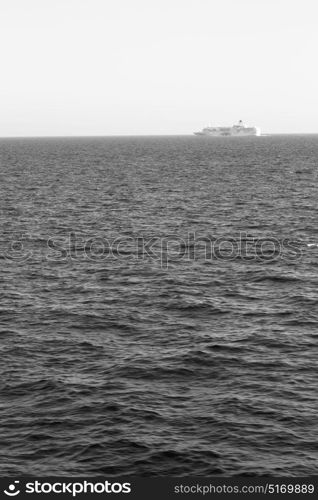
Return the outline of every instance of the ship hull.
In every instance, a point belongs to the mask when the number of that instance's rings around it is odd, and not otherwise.
[[[194,135],[204,137],[249,137],[253,136],[257,137],[261,135],[259,132],[253,132],[236,133],[218,132],[205,133],[203,132],[194,132]]]

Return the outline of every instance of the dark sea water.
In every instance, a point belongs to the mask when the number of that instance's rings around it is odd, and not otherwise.
[[[0,246],[0,343],[1,347],[0,474],[65,475],[272,475],[317,475],[318,457],[318,372],[318,201],[318,136],[275,136],[245,139],[181,137],[58,139],[1,139],[0,148],[1,241]],[[213,243],[213,256],[207,251]]]

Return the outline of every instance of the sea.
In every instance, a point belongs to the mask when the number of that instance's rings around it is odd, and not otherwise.
[[[11,138],[0,140],[0,201],[1,209],[0,274],[0,344],[1,348],[0,467],[1,475],[68,476],[128,475],[139,476],[301,476],[317,474],[318,460],[318,203],[318,135],[275,135],[245,138],[212,138],[188,136],[65,138]]]

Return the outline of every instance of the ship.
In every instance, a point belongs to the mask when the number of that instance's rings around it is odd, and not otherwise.
[[[238,120],[240,121],[232,126],[225,127],[223,126],[208,126],[197,132],[194,132],[195,135],[201,136],[218,137],[233,136],[237,137],[256,136],[260,136],[261,132],[259,127],[245,125],[242,120]]]

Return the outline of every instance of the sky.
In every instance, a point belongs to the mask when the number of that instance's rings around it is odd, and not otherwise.
[[[231,125],[241,119],[249,124],[259,126],[265,133],[318,133],[318,66],[316,62],[318,45],[318,0],[58,0],[0,0],[0,136],[124,135],[189,134],[208,125]]]

